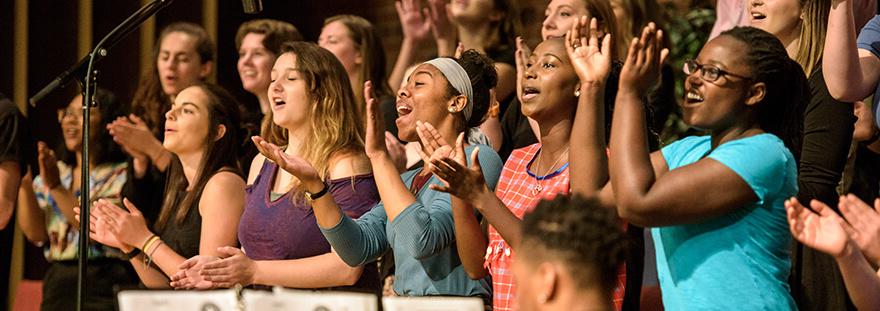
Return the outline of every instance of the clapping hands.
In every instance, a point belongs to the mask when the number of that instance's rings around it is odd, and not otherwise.
[[[791,231],[794,237],[803,244],[836,257],[845,255],[847,244],[857,246],[865,256],[876,264],[880,264],[880,211],[880,200],[876,200],[874,209],[854,195],[850,194],[840,197],[838,206],[842,214],[843,218],[833,211],[824,203],[814,200],[810,204],[812,211],[801,205],[795,197],[785,202],[787,215]]]

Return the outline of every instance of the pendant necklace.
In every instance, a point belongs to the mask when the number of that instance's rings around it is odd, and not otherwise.
[[[559,162],[563,156],[567,154],[568,148],[571,146],[568,146],[557,158],[547,171],[542,175],[535,175],[536,182],[536,186],[532,187],[532,192],[533,196],[537,196],[543,190],[542,181],[546,179],[548,175]],[[541,151],[538,155],[538,160],[536,164],[536,172],[540,171],[539,166],[541,162],[540,160],[543,154]]]

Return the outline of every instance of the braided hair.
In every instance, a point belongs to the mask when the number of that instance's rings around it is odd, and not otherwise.
[[[745,56],[746,63],[751,67],[753,82],[762,82],[766,84],[766,92],[764,98],[757,106],[757,117],[760,127],[765,131],[773,134],[782,139],[795,158],[799,160],[803,131],[803,117],[806,103],[810,97],[808,81],[803,70],[800,65],[789,57],[785,48],[777,38],[768,32],[752,27],[736,27],[720,34],[724,36],[729,36],[746,44],[749,48]]]
[[[552,200],[540,202],[532,213],[525,216],[523,220],[522,245],[521,249],[530,253],[562,262],[580,289],[594,288],[598,284],[603,291],[609,293],[613,291],[619,266],[625,261],[629,244],[613,209],[603,208],[595,199],[588,199],[578,196],[558,196]]]

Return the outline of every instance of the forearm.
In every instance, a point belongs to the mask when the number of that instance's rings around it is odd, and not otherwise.
[[[151,246],[146,250],[141,250],[145,253],[149,252],[151,263],[156,265],[159,269],[159,273],[164,274],[161,276],[164,280],[164,287],[168,287],[168,276],[175,275],[178,271],[178,267],[187,259],[176,253],[176,252],[163,242],[161,243],[157,241],[158,246]]]
[[[401,43],[398,56],[393,69],[389,77],[388,82],[392,89],[397,89],[402,83],[407,69],[415,60],[415,54],[416,52],[415,47],[416,43],[412,39],[404,37]]]
[[[846,250],[842,256],[836,258],[839,267],[848,293],[854,304],[859,310],[880,310],[880,296],[876,295],[880,292],[880,276],[869,264],[860,251],[849,242]]]
[[[474,208],[453,195],[452,200],[452,208],[456,240],[456,245],[459,256],[465,271],[471,279],[479,279],[485,277],[487,270],[483,267],[484,260],[483,255],[488,243],[486,236],[476,218]]]
[[[77,199],[70,190],[59,184],[59,185],[50,190],[50,194],[56,203],[56,204],[69,223],[75,228],[79,228],[79,223],[76,219],[73,207],[80,205]]]
[[[863,73],[860,66],[856,38],[852,0],[847,0],[832,4],[829,12],[827,34],[823,51],[824,56],[822,62],[823,74],[830,94],[835,98],[842,101],[852,101],[861,100],[868,96],[876,84],[869,81],[863,81]]]
[[[10,198],[0,198],[0,230],[5,229],[9,224],[13,213],[14,205],[14,199]]]
[[[15,205],[21,181],[21,176],[18,163],[13,161],[5,161],[0,164],[0,230],[4,229],[9,224]]]
[[[331,252],[321,255],[300,259],[265,261],[255,261],[254,283],[262,285],[281,286],[293,288],[321,288],[341,286],[349,286],[355,284],[360,277],[363,270],[362,266],[351,267],[344,262],[335,253]]]
[[[377,189],[384,206],[388,219],[388,223],[392,223],[397,216],[404,210],[415,202],[415,198],[401,179],[393,162],[388,154],[385,153],[381,156],[373,157],[370,159],[372,166],[375,179],[382,182],[377,182]]]
[[[829,205],[832,209],[837,210],[838,195],[836,189],[846,164],[854,128],[853,106],[848,103],[843,103],[829,99],[824,100],[814,100],[809,103],[804,114],[804,132],[797,176],[798,188],[797,196],[800,202],[809,202],[814,198]]]
[[[335,201],[331,193],[327,193],[326,195],[311,202],[311,204],[318,226],[324,228],[329,228],[338,224],[343,216],[342,210]],[[312,193],[314,193],[321,190],[319,189],[325,186],[322,181],[308,181],[303,184]]]
[[[490,191],[483,191],[478,197],[475,204],[478,209],[486,219],[498,232],[511,248],[516,248],[521,238],[521,220],[514,215],[494,193]],[[481,254],[486,250],[480,250]]]
[[[156,289],[163,289],[170,288],[169,282],[170,280],[162,271],[158,270],[152,266],[146,266],[146,255],[141,254],[129,260],[141,281],[147,288]]]
[[[45,215],[38,205],[36,199],[35,194],[32,187],[32,183],[28,182],[23,182],[20,187],[18,199],[18,206],[17,221],[26,238],[32,243],[39,246],[49,240],[45,223]]]
[[[649,152],[645,128],[646,122],[642,99],[636,92],[622,88],[618,93],[614,112],[610,146],[611,146],[609,164],[611,182],[616,202],[621,216],[626,219],[631,213],[639,211],[644,204],[642,200],[653,184],[655,178]]]
[[[452,38],[438,38],[435,40],[437,47],[437,53],[438,57],[454,57],[457,47],[457,43],[454,37]]]
[[[172,153],[164,148],[160,143],[150,155],[150,160],[154,167],[160,172],[165,172],[169,166],[173,157]]]
[[[387,247],[387,242],[381,234],[385,229],[384,225],[378,228],[365,228],[350,218],[346,217],[341,217],[340,221],[332,227],[327,228],[321,227],[322,233],[328,242],[342,260],[349,266],[353,267],[365,264],[379,256]],[[374,230],[372,234],[367,230]],[[366,215],[361,217],[362,222]]]
[[[604,102],[604,83],[581,83],[580,94],[574,122],[571,129],[570,146],[570,160],[571,193],[594,197],[608,180],[608,160],[606,156]]]

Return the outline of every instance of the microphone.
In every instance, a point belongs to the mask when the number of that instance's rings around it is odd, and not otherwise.
[[[250,14],[256,14],[261,12],[263,8],[262,5],[262,1],[260,0],[242,0],[243,9],[245,13]]]

